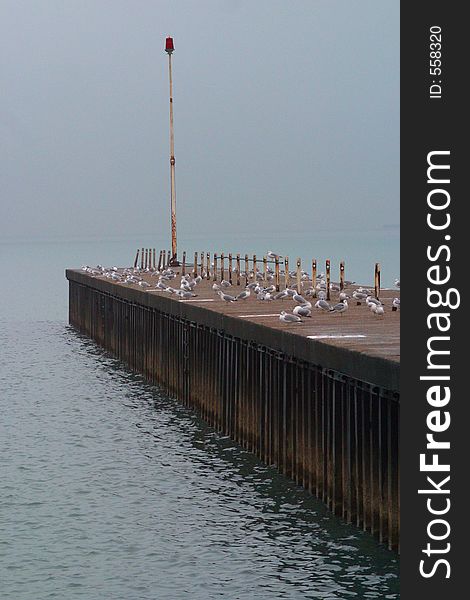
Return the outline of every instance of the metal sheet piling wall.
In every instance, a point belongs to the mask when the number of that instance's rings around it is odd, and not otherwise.
[[[72,325],[174,397],[195,410],[213,427],[228,435],[267,464],[271,464],[325,502],[330,510],[347,521],[371,532],[391,548],[397,549],[399,541],[398,438],[399,400],[395,393],[262,345],[229,334],[222,330],[181,317],[75,281],[69,280],[69,320]]]

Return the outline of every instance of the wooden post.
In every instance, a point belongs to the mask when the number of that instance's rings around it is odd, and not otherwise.
[[[330,298],[330,261],[328,258],[326,261],[326,285],[327,299],[329,302]]]
[[[163,255],[162,268],[165,269],[166,269],[166,250],[163,250]]]
[[[156,267],[156,248],[153,248],[153,268],[155,271]]]
[[[145,248],[145,251],[144,266],[145,271],[148,267],[148,248]]]
[[[182,275],[185,275],[186,273],[186,251],[183,251],[182,264]]]
[[[276,254],[275,261],[275,281],[276,291],[279,292],[280,290],[280,275],[279,262],[279,258]]]
[[[263,277],[265,285],[266,285],[267,281],[267,258],[265,255],[263,258]]]
[[[237,286],[240,286],[240,253],[237,253],[236,258],[237,279]]]
[[[316,259],[312,259],[312,279],[313,293],[313,297],[316,297],[316,288],[317,268],[317,264]]]
[[[164,251],[160,250],[159,255],[158,268],[159,273],[162,267],[163,252]]]
[[[217,281],[217,269],[218,271],[217,263],[218,257],[216,253],[214,253],[214,268],[213,277],[213,281]]]
[[[209,282],[210,278],[210,273],[211,269],[210,260],[210,254],[211,253],[207,252],[206,257],[206,278]]]
[[[141,268],[143,271],[144,265],[144,249],[142,246],[141,251]]]
[[[137,250],[134,262],[134,269],[137,268],[138,261],[140,252],[140,249],[137,249]]]
[[[284,282],[286,290],[289,286],[290,281],[289,268],[289,259],[287,256],[284,259],[285,277],[285,281]]]
[[[381,273],[380,264],[376,262],[375,266],[374,283],[374,287],[375,297],[378,301],[380,294],[380,285]]]
[[[344,284],[345,270],[345,266],[344,261],[341,261],[340,264],[340,291],[343,291],[344,289]]]
[[[229,253],[228,258],[228,279],[231,284],[232,284],[232,255],[233,254]]]
[[[198,273],[198,268],[197,270],[198,265],[197,258],[197,252],[195,252],[194,255],[194,264],[193,273],[193,277],[196,277]]]
[[[257,281],[257,259],[256,254],[254,254],[252,259],[253,263],[254,281]]]
[[[248,254],[245,254],[245,276],[246,280],[245,285],[248,285],[249,281],[249,259]]]
[[[302,289],[301,280],[301,260],[298,256],[296,264],[296,269],[297,289],[297,294],[301,294]]]
[[[200,273],[201,277],[203,277],[204,269],[204,252],[201,252],[200,255]]]
[[[220,257],[221,263],[221,281],[224,280],[225,273],[224,266],[225,268],[224,262],[225,256],[224,258],[224,253],[221,253]]]

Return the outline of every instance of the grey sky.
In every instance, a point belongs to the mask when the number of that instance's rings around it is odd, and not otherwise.
[[[125,0],[0,0],[0,153],[0,239],[15,236],[97,235],[104,229],[112,235],[166,234],[169,221],[168,111],[167,57],[163,50],[166,35],[175,37],[174,71],[176,180],[179,233],[225,231],[241,228],[245,233],[261,230],[296,232],[331,226],[372,227],[399,223],[399,0],[239,0],[161,1]]]

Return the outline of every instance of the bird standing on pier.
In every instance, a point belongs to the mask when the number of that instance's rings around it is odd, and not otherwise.
[[[344,301],[338,303],[332,307],[330,308],[330,312],[340,313],[342,317],[342,314],[349,308],[348,305],[346,298]]]
[[[311,307],[299,305],[300,306],[296,306],[293,310],[293,314],[302,317],[311,317]]]
[[[329,303],[324,299],[319,299],[315,304],[315,308],[328,312],[331,310],[331,307]]]
[[[218,292],[218,294],[221,299],[227,302],[234,302],[238,299],[237,298],[231,295],[225,293],[221,291]]]
[[[286,313],[285,311],[281,311],[279,318],[280,321],[286,323],[297,323],[302,322],[302,320],[298,315]]]

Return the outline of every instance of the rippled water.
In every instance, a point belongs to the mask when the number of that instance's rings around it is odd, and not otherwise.
[[[206,425],[192,412],[151,386],[67,325],[63,319],[40,320],[43,315],[55,314],[57,288],[50,288],[52,309],[38,301],[36,318],[20,319],[26,294],[14,290],[2,295],[3,306],[11,311],[0,314],[0,469],[1,475],[0,516],[0,598],[9,600],[76,599],[116,599],[135,600],[312,598],[322,600],[345,599],[398,599],[398,558],[367,535],[331,516],[320,502]]]

